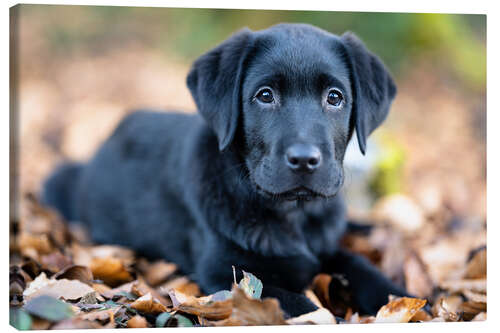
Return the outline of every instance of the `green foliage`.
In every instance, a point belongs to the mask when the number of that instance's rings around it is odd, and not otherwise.
[[[165,327],[166,322],[173,316],[169,313],[167,312],[163,312],[165,313],[161,313],[156,319],[155,327]]]
[[[28,330],[31,328],[32,322],[31,316],[23,310],[21,309],[14,308],[10,308],[9,315],[9,324],[19,330]]]
[[[380,142],[382,153],[377,162],[375,172],[370,183],[370,189],[376,197],[382,197],[391,194],[401,192],[403,181],[403,169],[405,161],[405,152],[402,146],[395,141],[392,137],[386,134],[382,136]]]
[[[31,314],[47,320],[55,322],[70,318],[74,315],[73,311],[70,305],[64,302],[49,296],[43,295],[32,299],[24,306],[24,310]]]

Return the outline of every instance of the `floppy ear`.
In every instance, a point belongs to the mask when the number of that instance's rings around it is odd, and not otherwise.
[[[198,58],[193,65],[187,78],[187,84],[201,114],[215,133],[218,139],[220,152],[228,147],[234,137],[238,122],[241,104],[241,91],[242,79],[244,75],[243,70],[245,59],[251,44],[251,30],[245,28],[236,33],[218,46]]]
[[[351,70],[351,80],[353,87],[353,111],[355,118],[355,124],[359,146],[363,156],[366,150],[366,140],[370,133],[384,121],[389,111],[392,102],[396,94],[396,86],[390,74],[380,59],[369,51],[367,49],[358,37],[350,32],[342,34],[341,39],[346,49],[348,62]]]

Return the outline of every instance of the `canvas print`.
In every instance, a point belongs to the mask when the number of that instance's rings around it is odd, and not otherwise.
[[[10,8],[10,130],[10,221],[9,286],[10,324],[18,329],[148,328],[160,327],[400,323],[484,321],[487,317],[486,261],[486,15],[265,10],[36,5],[25,5]]]

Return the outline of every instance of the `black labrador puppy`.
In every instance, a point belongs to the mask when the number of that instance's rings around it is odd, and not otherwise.
[[[84,164],[70,163],[59,167],[43,186],[42,202],[56,208],[69,220],[88,224],[94,241],[126,245],[151,258],[160,257],[176,263],[182,272],[190,275],[207,294],[230,288],[233,280],[232,267],[254,273],[264,283],[263,296],[277,297],[288,316],[294,316],[317,309],[301,292],[318,272],[343,274],[349,283],[361,312],[372,314],[388,301],[388,294],[405,295],[405,291],[392,283],[364,259],[338,248],[338,241],[346,229],[345,205],[338,192],[344,182],[343,159],[347,144],[355,130],[361,151],[365,152],[367,137],[386,117],[396,92],[395,84],[381,61],[367,49],[355,35],[347,33],[339,37],[314,27],[302,24],[281,24],[262,31],[241,30],[194,62],[186,81],[201,115],[140,111],[127,116],[90,161]]]

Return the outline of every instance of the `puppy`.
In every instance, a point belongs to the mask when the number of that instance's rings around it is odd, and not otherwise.
[[[254,273],[263,283],[263,296],[277,297],[284,311],[291,317],[315,310],[315,306],[301,293],[318,272],[342,274],[349,283],[355,302],[362,313],[373,314],[387,302],[389,294],[406,295],[405,291],[392,283],[364,259],[338,248],[338,242],[346,228],[345,206],[339,192],[344,180],[343,159],[347,144],[355,131],[361,151],[365,153],[367,137],[386,117],[396,92],[395,84],[381,61],[367,49],[355,35],[347,33],[339,37],[309,25],[299,24],[280,24],[261,31],[242,30],[196,60],[187,78],[187,83],[201,115],[140,111],[127,116],[91,160],[84,164],[70,163],[61,166],[47,179],[43,188],[42,202],[59,210],[66,219],[86,223],[95,242],[123,244],[150,258],[163,258],[176,264],[208,293],[230,288],[233,280],[232,267]]]

